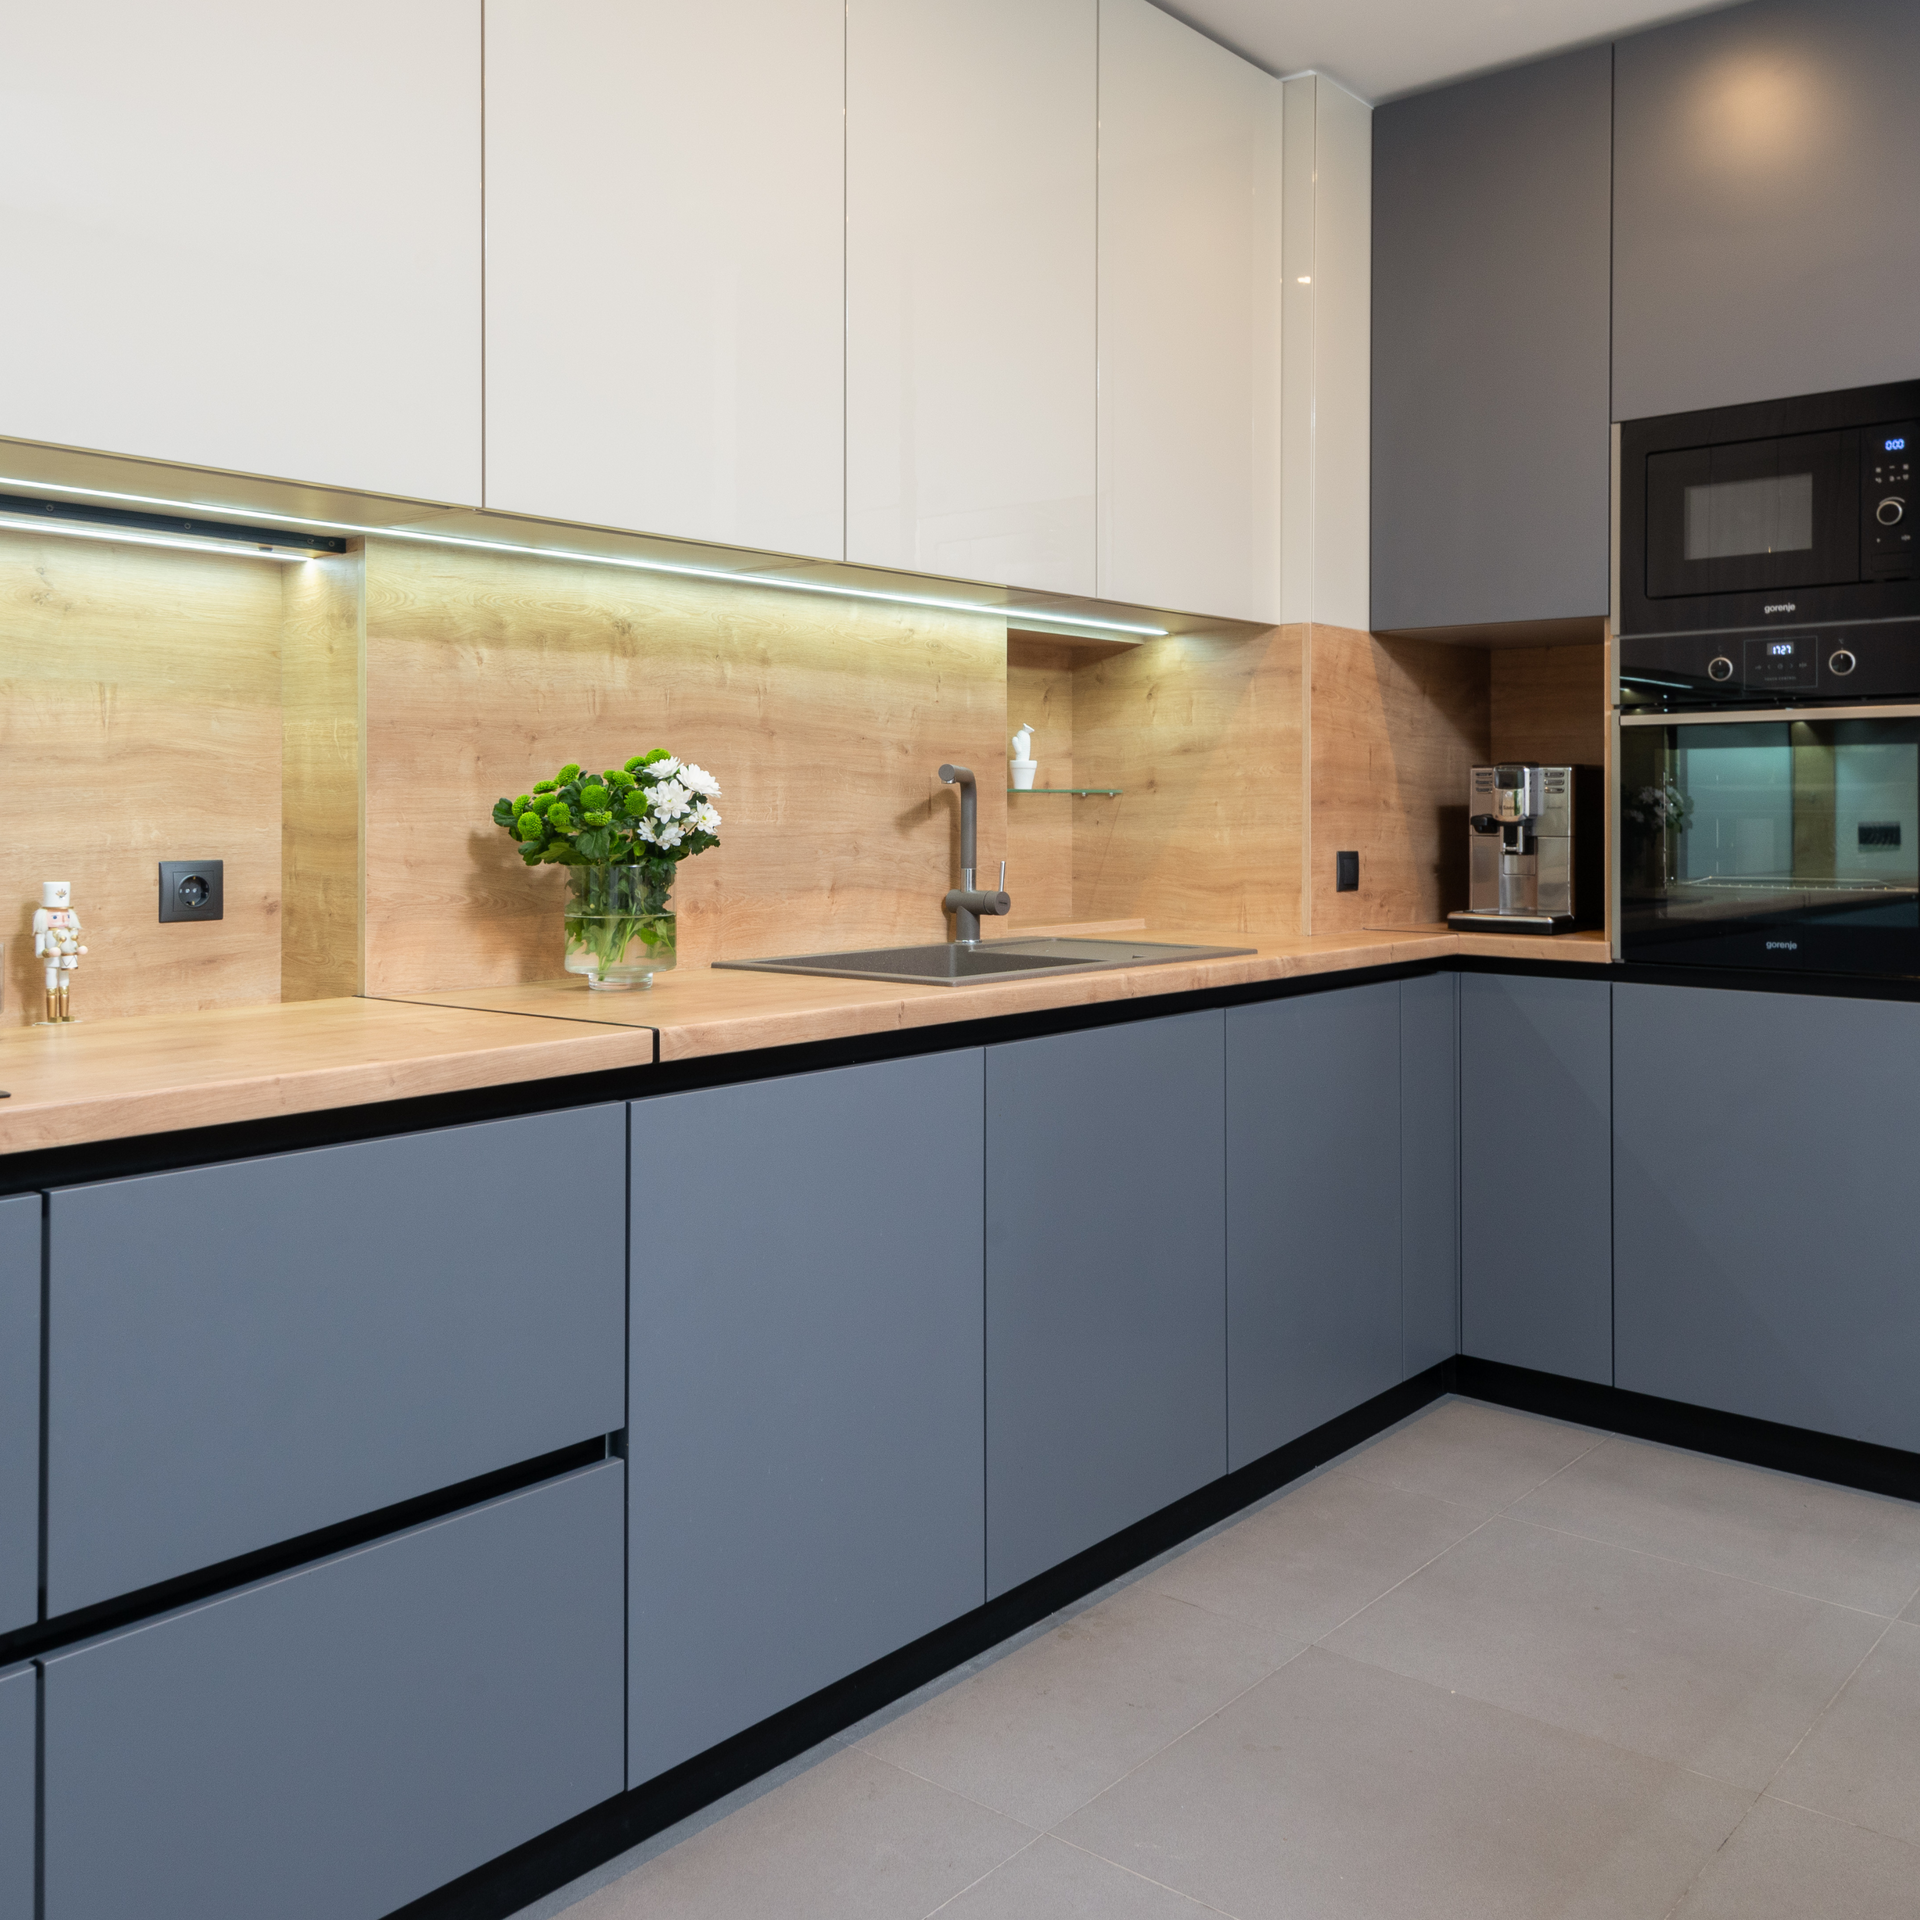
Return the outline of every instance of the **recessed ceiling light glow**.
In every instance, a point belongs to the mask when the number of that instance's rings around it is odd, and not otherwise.
[[[665,561],[432,532],[406,527],[380,526],[275,513],[276,521],[328,533],[405,540],[420,544],[554,560],[824,596],[987,615],[1018,625],[1044,624],[1053,627],[1146,637],[1165,637],[1166,628],[1065,612],[1045,612],[992,603],[891,591]],[[22,488],[92,500],[121,502],[142,507],[182,509],[195,513],[241,511],[174,499],[0,476],[0,489]],[[206,541],[201,550],[246,553],[252,549]],[[73,529],[35,521],[22,523],[64,533]],[[145,544],[192,545],[184,540],[149,540]],[[258,556],[286,559],[305,557],[261,552]]]

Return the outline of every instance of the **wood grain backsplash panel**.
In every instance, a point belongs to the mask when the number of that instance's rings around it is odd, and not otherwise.
[[[1142,916],[1153,923],[1222,931],[1294,932],[1299,925],[1304,794],[1302,760],[1302,678],[1305,629],[1288,626],[1246,637],[1172,636],[1084,660],[1073,672],[1074,771],[1078,784],[1118,787],[1121,796],[1057,802],[1074,808],[1074,918],[1090,921]]]
[[[505,984],[560,974],[563,874],[524,868],[488,810],[570,759],[603,767],[660,744],[708,768],[723,784],[721,846],[683,865],[676,897],[682,964],[948,935],[940,901],[957,868],[957,795],[936,778],[943,760],[971,764],[980,775],[981,858],[1005,843],[1006,663],[1004,622],[992,617],[809,596],[567,563],[372,542],[366,552],[366,983],[372,993]]]
[[[8,823],[0,896],[0,930],[7,940],[4,1024],[29,1023],[41,1007],[41,972],[31,953],[31,920],[43,879],[69,879],[90,950],[75,979],[74,1011],[86,1019],[278,1000],[281,958],[281,785],[280,643],[284,568],[277,563],[28,533],[0,533],[0,798]],[[219,858],[224,862],[225,916],[220,922],[158,924],[157,861],[168,858]]]
[[[1494,759],[1602,766],[1606,737],[1605,646],[1598,641],[1584,644],[1533,648],[1498,648],[1491,653],[1491,753]]]
[[[1070,921],[1074,917],[1073,846],[1076,811],[1087,802],[1058,792],[1008,793],[1005,848],[1012,908],[1005,925],[1009,931]],[[1038,788],[1067,788],[1075,784],[1074,687],[1076,648],[1010,635],[1007,648],[1007,740],[1002,757],[1011,756],[1011,734],[1025,723],[1033,726]],[[1000,850],[982,847],[983,884],[995,881]]]

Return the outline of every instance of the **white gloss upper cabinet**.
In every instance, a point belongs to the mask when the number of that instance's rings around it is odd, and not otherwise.
[[[448,501],[478,501],[481,458],[480,24],[475,0],[332,0],[322,12],[241,0],[162,6],[147,0],[91,0],[86,6],[9,6],[0,20],[0,245],[8,266],[8,296],[0,305],[0,435]]]
[[[1142,0],[1100,0],[1099,263],[1099,594],[1196,613],[1269,622],[1280,619],[1280,369],[1281,83]]]
[[[486,0],[487,381],[486,505],[508,511],[832,558],[843,556],[843,193],[844,21],[839,0]]]
[[[1098,0],[847,0],[847,557],[856,561],[1075,593],[1094,592],[1096,116]]]

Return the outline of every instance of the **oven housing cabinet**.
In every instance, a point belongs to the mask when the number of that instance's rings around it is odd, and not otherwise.
[[[1913,461],[1920,452],[1920,380],[1623,422],[1620,432],[1618,633],[1622,704],[1668,711],[1732,705],[1770,707],[1920,698],[1920,499],[1913,494]]]

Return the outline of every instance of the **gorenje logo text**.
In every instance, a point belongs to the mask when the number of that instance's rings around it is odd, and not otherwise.
[[[1788,602],[1763,605],[1763,613],[1769,615],[1797,610],[1797,603]]]
[[[1771,951],[1778,950],[1797,951],[1799,942],[1793,941],[1785,941],[1769,940],[1765,942],[1766,950]]]

